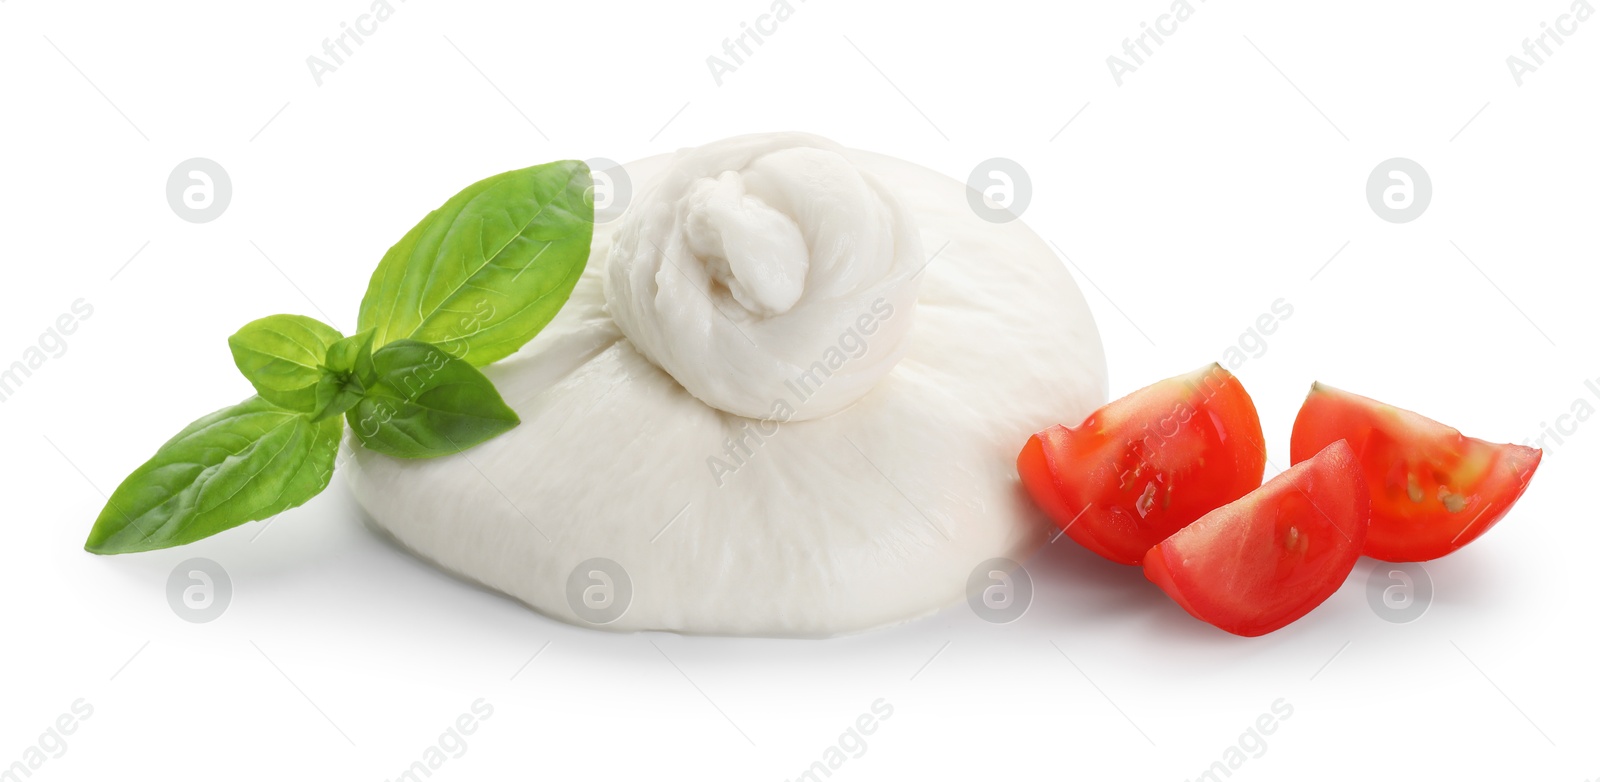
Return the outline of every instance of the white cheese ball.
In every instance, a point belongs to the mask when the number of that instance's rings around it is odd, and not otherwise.
[[[917,289],[926,260],[917,223],[888,186],[847,158],[847,150],[817,136],[789,133],[743,136],[681,152],[631,207],[613,239],[606,279],[607,308],[632,345],[710,407],[748,417],[800,421],[834,414],[870,392],[904,355],[915,316]],[[787,397],[793,413],[773,408]]]
[[[1019,221],[993,224],[972,213],[965,184],[903,160],[843,148],[815,136],[788,133],[738,137],[625,166],[638,195],[619,220],[597,225],[589,265],[560,314],[519,353],[484,370],[523,421],[510,432],[456,456],[402,461],[355,446],[345,475],[374,524],[428,562],[564,621],[591,627],[709,634],[822,637],[904,622],[964,599],[973,568],[995,557],[1023,561],[1054,533],[1018,482],[1014,460],[1029,435],[1055,423],[1077,423],[1107,399],[1105,361],[1096,326],[1074,281],[1046,243]]]

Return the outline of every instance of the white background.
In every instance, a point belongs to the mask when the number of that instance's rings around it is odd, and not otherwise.
[[[495,710],[434,778],[794,779],[881,697],[894,713],[833,776],[846,779],[1054,778],[1180,780],[1196,778],[1281,697],[1294,711],[1234,779],[1591,779],[1600,776],[1594,502],[1600,423],[1568,420],[1523,501],[1489,535],[1427,568],[1435,597],[1421,620],[1395,625],[1368,608],[1365,560],[1345,588],[1303,621],[1263,639],[1236,639],[1191,619],[1134,571],[1099,560],[1064,538],[1028,564],[1038,594],[1017,624],[990,626],[963,606],[898,629],[822,642],[605,634],[565,626],[431,570],[369,532],[342,481],[304,507],[181,549],[102,559],[80,549],[106,492],[190,419],[248,395],[224,342],[245,321],[278,311],[319,316],[348,331],[369,273],[385,249],[427,211],[468,183],[499,171],[566,157],[628,160],[745,132],[800,128],[916,161],[961,179],[991,156],[1019,161],[1035,188],[1023,219],[1066,253],[1104,334],[1114,396],[1218,358],[1280,297],[1295,311],[1238,373],[1257,400],[1275,466],[1285,466],[1292,417],[1313,378],[1402,405],[1495,441],[1527,442],[1580,401],[1600,407],[1584,380],[1600,376],[1595,346],[1598,19],[1587,21],[1518,87],[1505,62],[1570,2],[1288,4],[1209,0],[1118,87],[1105,61],[1169,3],[933,4],[796,1],[793,16],[718,87],[705,60],[768,8],[768,0],[682,3],[450,3],[409,0],[318,87],[305,62],[369,3],[55,3],[0,2],[0,222],[5,240],[0,365],[16,360],[79,298],[94,308],[67,345],[0,405],[4,510],[0,568],[0,765],[15,762],[80,697],[95,709],[33,778],[394,779],[481,697]],[[1378,220],[1363,193],[1374,165],[1399,155],[1426,167],[1435,192],[1426,213],[1405,225]],[[227,613],[207,625],[183,622],[166,603],[167,574],[190,556],[222,563],[235,590]],[[219,220],[195,225],[175,217],[164,184],[180,160],[215,159],[232,177],[234,199]]]

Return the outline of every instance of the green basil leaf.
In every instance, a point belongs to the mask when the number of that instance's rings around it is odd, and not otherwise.
[[[406,338],[438,345],[474,366],[483,366],[516,352],[551,320],[570,295],[588,260],[593,228],[593,202],[584,195],[593,185],[587,165],[578,161],[563,161],[502,173],[471,185],[429,214],[386,253],[372,277],[361,304],[358,329],[375,329],[378,348]]]
[[[334,329],[312,318],[296,315],[273,315],[249,323],[228,339],[235,364],[263,398],[283,408],[304,412],[313,412],[316,399],[316,387],[323,372],[322,365],[330,347],[341,340],[341,335]]]
[[[376,333],[374,329],[368,329],[355,335],[341,339],[329,347],[323,365],[328,369],[336,373],[352,373],[364,384],[372,384],[377,376],[372,361],[373,344]]]
[[[520,423],[516,414],[504,402],[490,380],[469,363],[453,357],[437,346],[412,340],[403,340],[386,345],[372,354],[379,378],[355,407],[345,415],[361,444],[381,453],[402,458],[426,458],[457,453],[503,433]]]
[[[84,548],[96,554],[115,554],[159,549],[190,543],[250,521],[264,519],[308,501],[328,485],[337,455],[343,423],[336,418],[314,425],[308,415],[277,407],[258,395],[200,418],[170,440],[116,488],[95,523]]]
[[[316,388],[316,409],[311,415],[312,423],[319,423],[329,418],[339,416],[355,406],[365,394],[365,385],[355,373],[325,371]]]

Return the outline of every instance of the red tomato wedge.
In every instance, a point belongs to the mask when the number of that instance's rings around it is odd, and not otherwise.
[[[1139,564],[1150,547],[1219,506],[1243,496],[1260,485],[1265,461],[1264,439],[1254,404],[1238,380],[1220,365],[1213,364],[1188,374],[1161,381],[1101,407],[1076,427],[1055,426],[1031,436],[1018,457],[1019,476],[1036,503],[1074,540],[1107,559],[1124,564]]]
[[[1457,430],[1418,414],[1321,384],[1314,384],[1294,423],[1291,445],[1291,462],[1305,460],[1334,440],[1346,439],[1361,462],[1372,494],[1372,523],[1363,554],[1391,562],[1425,561],[1441,557],[1471,542],[1496,523],[1522,495],[1541,460],[1542,450],[1517,445],[1492,443],[1464,436]]]
[[[1351,572],[1360,555],[1370,516],[1370,500],[1361,468],[1352,449],[1341,441],[1277,476],[1243,498],[1215,510],[1150,549],[1144,559],[1144,574],[1194,617],[1240,636],[1258,636],[1277,630],[1305,615],[1333,594]]]

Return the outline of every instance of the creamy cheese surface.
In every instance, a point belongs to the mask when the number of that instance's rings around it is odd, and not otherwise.
[[[1078,421],[1106,400],[1105,362],[1098,334],[1078,288],[1046,244],[1019,221],[992,224],[971,213],[965,184],[908,162],[842,147],[812,135],[785,133],[738,137],[625,166],[639,195],[617,222],[596,225],[591,259],[569,302],[545,330],[516,355],[485,369],[523,424],[463,454],[429,460],[397,460],[355,446],[347,476],[374,524],[424,559],[565,621],[610,629],[777,636],[826,636],[907,621],[963,599],[973,568],[996,556],[1024,561],[1052,532],[1018,483],[1014,459],[1029,434],[1053,424]],[[583,602],[598,593],[613,598],[608,612]]]
[[[755,418],[770,417],[783,385],[811,369],[846,331],[877,307],[899,314],[883,320],[872,336],[874,350],[854,361],[836,364],[795,410],[790,420],[806,420],[834,413],[866,395],[905,352],[914,316],[917,286],[925,256],[918,227],[893,192],[874,175],[857,167],[835,143],[807,134],[785,133],[741,137],[679,153],[652,183],[622,222],[609,251],[605,290],[608,310],[633,346],[703,402],[719,410]]]

